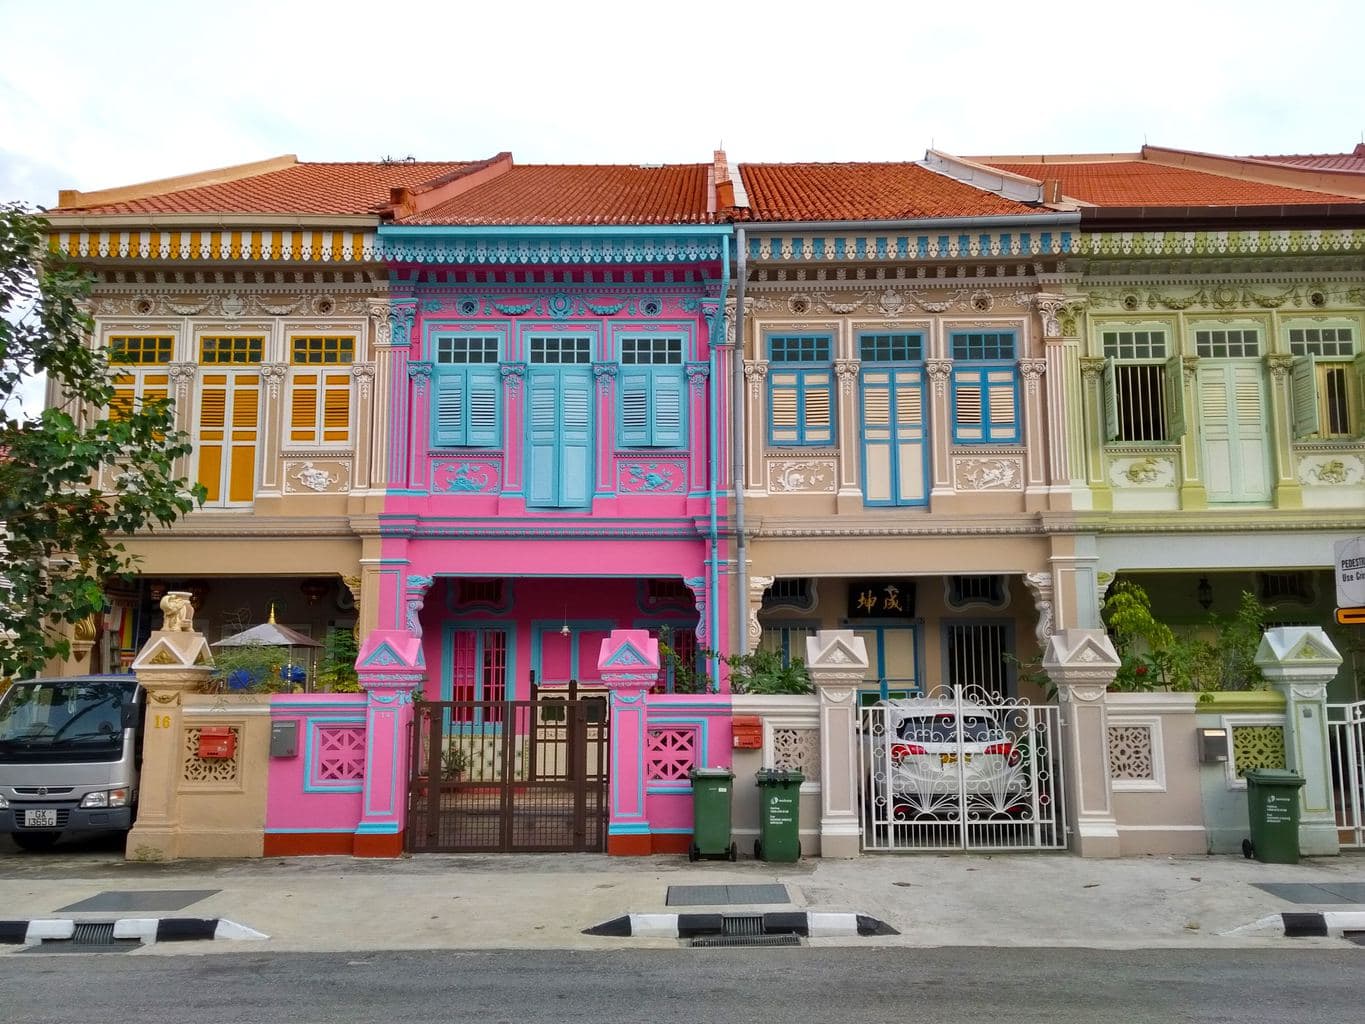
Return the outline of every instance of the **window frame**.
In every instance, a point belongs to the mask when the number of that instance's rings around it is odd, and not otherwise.
[[[291,330],[286,334],[285,347],[288,366],[288,393],[284,448],[347,448],[354,442],[356,406],[351,368],[357,361],[360,339],[359,332],[323,331]],[[295,342],[314,341],[351,341],[347,360],[297,362]],[[327,418],[330,400],[336,395],[345,395],[346,421],[344,429],[333,426],[330,430],[343,436],[328,437]],[[311,427],[301,427],[296,420],[296,403],[302,387],[308,387],[315,394]],[[295,431],[311,430],[312,438],[295,438]],[[300,380],[311,374],[317,377],[313,384],[300,385]],[[328,380],[329,375],[344,381]]]
[[[1295,440],[1314,439],[1328,441],[1354,440],[1365,434],[1365,346],[1361,345],[1359,323],[1348,318],[1289,320],[1282,323],[1282,340],[1291,357],[1291,428]],[[1329,423],[1334,402],[1328,378],[1340,372],[1342,378],[1345,430],[1323,429]],[[1318,339],[1294,338],[1295,331],[1349,331],[1349,338]],[[1338,350],[1330,353],[1306,351],[1310,346],[1331,344]],[[1344,353],[1339,348],[1345,343],[1351,350]]]
[[[683,333],[653,334],[622,332],[612,337],[617,351],[616,441],[618,448],[680,450],[687,446],[688,391],[685,380],[689,340]],[[676,351],[666,352],[671,361],[626,362],[626,343],[637,343],[642,341],[676,343]],[[638,425],[631,423],[629,406],[637,393],[637,387],[630,378],[638,378],[641,382],[644,422]],[[661,397],[671,394],[677,402],[675,421],[671,424],[661,414]]]
[[[1101,384],[1102,420],[1105,444],[1157,445],[1177,443],[1185,431],[1183,392],[1183,366],[1174,328],[1166,322],[1125,322],[1120,324],[1100,323],[1095,326],[1098,350],[1104,360]],[[1130,376],[1121,372],[1121,367],[1156,367],[1159,386],[1154,390],[1160,401],[1161,438],[1125,437],[1124,425],[1132,420],[1124,414]],[[1119,335],[1136,333],[1162,334],[1161,355],[1150,354],[1151,340],[1146,342],[1149,348],[1148,354],[1128,356],[1110,351],[1107,335]],[[1122,340],[1115,338],[1115,348],[1123,344]]]
[[[427,351],[432,369],[429,396],[429,441],[432,449],[497,449],[503,446],[504,406],[500,367],[506,352],[506,335],[500,332],[434,328],[428,334]],[[457,342],[493,342],[491,352],[485,343],[478,360],[442,360],[442,341]],[[443,403],[449,397],[458,403],[457,424],[443,422]],[[476,415],[476,395],[487,411],[484,415]]]
[[[836,448],[838,444],[838,420],[837,391],[834,380],[835,331],[764,332],[764,348],[768,361],[766,402],[767,442],[770,447]],[[822,342],[828,347],[823,358],[815,359],[775,358],[775,343],[780,341],[807,341]],[[783,426],[782,431],[792,430],[794,437],[779,437],[774,413],[776,394],[790,391],[794,397],[794,423],[790,428]],[[828,419],[826,424],[813,424],[808,421],[807,408],[809,397],[822,392],[825,397]],[[794,378],[791,384],[778,382],[778,374],[790,374]]]
[[[969,330],[949,329],[947,333],[948,352],[952,358],[950,377],[950,402],[952,441],[955,445],[973,446],[988,445],[1019,445],[1022,440],[1022,405],[1018,364],[1022,333],[1017,327],[989,330]],[[997,336],[1008,335],[1011,339],[1011,354],[1008,358],[999,356],[978,359],[957,357],[955,347],[959,339],[974,336]],[[1009,392],[1012,417],[1008,434],[1002,434],[1003,424],[997,426],[993,417],[994,397],[997,392]],[[980,391],[979,423],[969,423],[961,417],[960,395],[972,389]],[[991,380],[990,374],[1008,372],[1009,380]],[[970,436],[968,430],[979,430],[980,436]],[[973,384],[968,380],[974,375],[978,378]]]

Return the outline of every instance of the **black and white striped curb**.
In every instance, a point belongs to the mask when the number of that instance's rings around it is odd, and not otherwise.
[[[211,940],[263,940],[269,937],[253,929],[225,919],[171,918],[125,918],[113,920],[115,940],[137,940],[145,944],[160,942]],[[111,922],[78,922],[73,919],[0,920],[0,944],[36,945],[46,941],[73,940],[77,924],[95,923],[107,925]]]
[[[584,930],[584,934],[599,936],[631,937],[686,938],[726,934],[726,917],[761,917],[763,935],[788,934],[809,937],[836,937],[898,935],[898,931],[880,920],[863,914],[808,912],[777,912],[758,915],[727,915],[718,913],[648,914],[631,914],[616,918]]]
[[[1324,912],[1285,912],[1264,917],[1253,923],[1234,930],[1235,933],[1262,932],[1280,933],[1285,937],[1338,937],[1351,932],[1365,932],[1365,911],[1328,911]]]

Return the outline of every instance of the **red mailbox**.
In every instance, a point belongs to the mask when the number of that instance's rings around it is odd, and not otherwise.
[[[229,727],[205,727],[200,730],[197,756],[201,759],[230,759],[235,756],[236,732]]]
[[[732,721],[733,747],[737,749],[761,749],[763,744],[762,731],[762,719],[758,716],[733,716]]]

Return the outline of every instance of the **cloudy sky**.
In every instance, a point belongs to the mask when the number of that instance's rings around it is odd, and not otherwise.
[[[291,153],[305,160],[482,158],[509,149],[518,162],[700,162],[721,144],[735,159],[756,161],[918,159],[930,145],[961,154],[1135,151],[1143,142],[1235,154],[1348,151],[1365,132],[1365,5],[1356,0],[1189,0],[927,3],[917,0],[720,0],[714,3],[605,0],[395,3],[324,0],[242,0],[213,4],[176,0],[0,0],[0,38],[8,42],[0,69],[0,198],[52,206],[59,188],[99,189]]]

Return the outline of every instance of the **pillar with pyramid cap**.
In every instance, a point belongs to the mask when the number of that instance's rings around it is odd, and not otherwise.
[[[608,853],[618,855],[644,855],[652,852],[650,825],[646,811],[645,749],[648,726],[648,693],[658,680],[660,665],[657,641],[646,630],[616,629],[602,641],[598,662],[601,683],[610,690],[610,755]]]
[[[857,690],[867,673],[869,662],[864,639],[847,630],[821,630],[807,640],[807,666],[819,696],[821,747],[821,792],[820,853],[822,857],[851,858],[860,854],[860,830],[858,813],[859,781],[856,777],[855,731],[857,714]]]
[[[1323,629],[1315,627],[1281,627],[1265,631],[1255,661],[1274,688],[1285,696],[1285,743],[1286,765],[1306,779],[1300,792],[1299,850],[1304,856],[1332,856],[1340,853],[1333,798],[1326,700],[1327,688],[1343,662],[1341,656]]]

